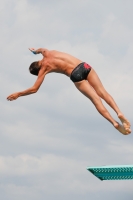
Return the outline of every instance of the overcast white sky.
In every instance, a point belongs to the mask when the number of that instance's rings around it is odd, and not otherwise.
[[[115,199],[128,200],[133,200],[133,181],[100,181],[86,170],[86,166],[115,165],[133,164],[133,134],[128,136],[124,136],[115,130],[110,123],[100,116],[90,101],[78,91],[68,77],[60,74],[51,74],[46,76],[45,80],[37,94],[19,98],[18,100],[11,102],[6,101],[6,97],[10,94],[14,92],[26,89],[34,84],[36,77],[31,75],[28,71],[29,66],[33,61],[41,59],[41,55],[33,55],[28,50],[29,47],[54,49],[69,53],[89,63],[98,73],[106,89],[113,97],[127,118],[133,124],[132,112],[133,88],[133,0],[69,0],[65,1],[61,0],[11,0],[0,0],[0,61],[1,65],[0,82],[1,87],[0,100],[0,106],[1,110],[0,115],[1,120],[0,133],[0,200],[41,200],[45,199],[50,200],[56,199],[61,200],[89,200]],[[116,114],[107,107],[115,119],[117,119]]]

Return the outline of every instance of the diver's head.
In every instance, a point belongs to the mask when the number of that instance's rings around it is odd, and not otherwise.
[[[40,65],[39,61],[36,61],[32,63],[31,64],[29,68],[30,73],[34,75],[38,76],[41,65]]]

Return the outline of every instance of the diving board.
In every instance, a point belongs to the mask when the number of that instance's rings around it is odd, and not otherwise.
[[[103,181],[104,180],[129,180],[133,179],[133,165],[119,165],[115,166],[107,166],[91,167],[87,167],[88,172],[89,171],[98,178]]]

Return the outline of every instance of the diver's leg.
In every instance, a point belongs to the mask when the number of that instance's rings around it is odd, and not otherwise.
[[[76,86],[78,90],[91,100],[92,102],[95,106],[99,113],[111,123],[112,123],[115,128],[119,131],[124,134],[129,134],[130,132],[130,131],[128,128],[127,130],[121,125],[116,121],[115,121],[107,110],[102,103],[101,99],[100,98],[88,82],[89,81],[82,80],[84,81],[76,82],[75,81],[75,86]]]
[[[94,70],[95,69],[91,69],[91,70],[87,78],[87,79],[90,84],[94,89],[98,95],[99,96],[106,101],[107,104],[117,113],[118,117],[121,121],[122,122],[124,127],[126,128],[130,128],[130,124],[129,122],[124,116],[118,107],[114,100],[111,96],[105,89],[102,84],[97,74]]]

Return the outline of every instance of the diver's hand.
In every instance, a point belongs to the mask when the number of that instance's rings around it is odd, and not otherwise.
[[[14,93],[8,96],[7,99],[8,101],[12,101],[17,99],[19,97],[19,93],[17,92],[18,93]]]
[[[36,50],[34,49],[36,48],[29,48],[29,49],[32,53],[37,54]]]

